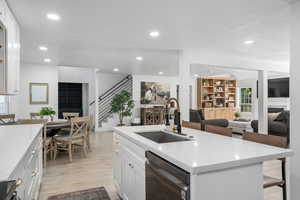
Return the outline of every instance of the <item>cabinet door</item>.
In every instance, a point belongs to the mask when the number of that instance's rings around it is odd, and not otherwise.
[[[215,109],[211,108],[207,108],[209,109],[204,109],[204,113],[205,117],[204,115],[205,120],[214,119],[216,118],[215,111]]]
[[[222,119],[226,118],[226,112],[225,108],[217,108],[215,111],[216,115],[216,119]]]
[[[13,16],[9,11],[7,14],[7,56],[6,75],[6,83],[7,87],[6,89],[8,94],[13,94],[17,92],[16,89],[16,74],[15,58],[16,60],[15,51],[15,40],[16,36],[15,31],[15,25],[14,21]]]
[[[135,199],[138,200],[145,200],[146,198],[145,193],[146,195],[145,184],[145,169],[144,165],[143,167],[137,164],[134,165],[135,175]]]
[[[120,149],[115,147],[114,149],[113,158],[113,173],[114,183],[119,194],[121,194],[121,172],[122,166],[121,162]]]
[[[137,155],[125,147],[123,148],[122,149],[122,181],[122,191],[123,189],[122,195],[123,199],[128,200],[145,200],[145,167],[143,161],[140,160]]]
[[[132,167],[130,155],[131,154],[126,147],[122,147],[122,188],[122,196],[124,200],[134,200],[134,193],[135,177],[134,170]]]

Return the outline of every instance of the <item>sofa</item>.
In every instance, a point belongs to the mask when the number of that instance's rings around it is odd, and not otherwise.
[[[229,123],[227,119],[217,119],[205,120],[204,116],[201,110],[196,110],[190,109],[190,122],[202,123],[200,124],[205,125],[213,125],[223,127],[228,127]]]
[[[290,125],[290,112],[288,111],[283,110],[280,112],[273,112],[269,110],[268,115],[268,134],[273,135],[286,137],[289,139],[290,133],[289,135]],[[253,120],[251,123],[251,127],[252,127],[254,132],[258,132],[258,120]]]

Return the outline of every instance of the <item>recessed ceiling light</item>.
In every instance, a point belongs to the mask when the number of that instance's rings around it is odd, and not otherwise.
[[[47,14],[47,18],[51,20],[57,21],[60,20],[60,16],[56,14],[52,13],[48,13],[50,14]]]
[[[49,63],[51,62],[51,59],[50,58],[46,58],[45,57],[44,62]]]
[[[248,40],[244,41],[244,44],[253,44],[255,42],[252,40]]]
[[[194,74],[194,77],[199,77],[199,75],[198,74]]]
[[[114,72],[118,72],[120,70],[118,68],[114,68],[113,70]]]
[[[158,72],[159,75],[163,75],[165,73],[163,72]]]
[[[47,51],[49,49],[45,46],[41,46],[38,48],[42,51]]]
[[[150,37],[155,38],[159,37],[160,35],[161,34],[157,31],[151,31],[149,34]]]
[[[143,57],[139,56],[135,58],[137,59],[135,60],[142,61],[143,59]]]

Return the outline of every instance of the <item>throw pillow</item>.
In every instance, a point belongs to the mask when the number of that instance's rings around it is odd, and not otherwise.
[[[279,121],[288,122],[289,121],[289,117],[290,115],[289,111],[282,111],[274,121]]]
[[[268,120],[270,121],[272,121],[277,120],[275,119],[279,116],[280,112],[278,113],[268,113]]]

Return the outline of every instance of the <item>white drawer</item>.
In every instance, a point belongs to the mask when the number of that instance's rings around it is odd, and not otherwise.
[[[123,145],[133,152],[138,156],[142,158],[143,160],[145,157],[145,149],[144,149],[133,142],[125,138],[126,137],[119,136],[120,138],[120,144]]]

